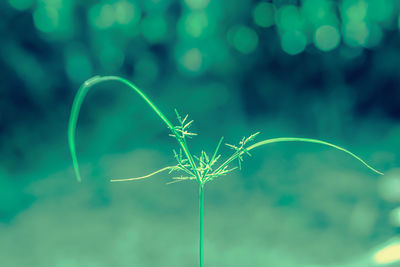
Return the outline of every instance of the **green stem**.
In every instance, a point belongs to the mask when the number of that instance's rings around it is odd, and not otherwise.
[[[204,184],[200,183],[199,184],[199,265],[200,267],[204,267]]]

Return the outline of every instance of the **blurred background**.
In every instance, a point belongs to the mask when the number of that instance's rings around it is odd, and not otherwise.
[[[126,183],[110,183],[108,179],[141,176],[174,163],[172,151],[177,145],[164,124],[135,93],[117,82],[109,82],[95,87],[88,95],[82,107],[77,130],[77,150],[84,181],[79,184],[75,179],[67,143],[67,125],[73,98],[82,82],[95,75],[118,75],[130,80],[142,89],[170,119],[175,122],[174,107],[194,120],[191,130],[199,134],[190,140],[190,149],[197,155],[203,148],[211,154],[222,135],[228,143],[237,143],[242,138],[260,130],[258,140],[284,136],[317,138],[348,148],[386,175],[378,176],[344,153],[314,144],[289,143],[260,148],[245,160],[242,170],[207,184],[205,195],[205,266],[400,266],[400,67],[400,0],[285,0],[263,1],[203,0],[88,0],[2,0],[0,7],[0,266],[21,266],[196,266],[198,261],[197,183],[185,182],[167,185],[171,177],[166,173],[141,181]],[[224,146],[223,156],[233,152]]]

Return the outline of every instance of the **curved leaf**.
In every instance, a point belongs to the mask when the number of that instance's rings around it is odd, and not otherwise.
[[[320,144],[331,147],[344,152],[348,154],[359,161],[368,168],[374,172],[378,174],[383,175],[384,174],[380,172],[372,167],[363,160],[358,156],[351,152],[339,146],[323,141],[314,139],[304,138],[303,138],[281,137],[283,138],[277,138],[269,139],[262,141],[256,143],[248,147],[247,150],[249,151],[253,149],[264,145],[281,142],[300,142],[315,143]]]
[[[174,127],[171,123],[167,118],[146,95],[138,88],[133,84],[127,80],[116,76],[106,76],[102,77],[96,76],[89,79],[82,84],[77,93],[74,100],[72,107],[69,121],[68,132],[68,140],[74,168],[75,173],[78,181],[81,182],[81,176],[78,163],[76,151],[75,140],[75,135],[77,122],[82,103],[86,95],[91,87],[97,84],[107,81],[117,81],[122,83],[126,85],[139,95],[152,109],[163,121],[168,127],[176,137],[179,136]],[[190,153],[185,143],[181,142],[177,137],[177,139],[183,150],[187,156],[190,162],[194,169],[196,169],[195,163],[192,158]]]

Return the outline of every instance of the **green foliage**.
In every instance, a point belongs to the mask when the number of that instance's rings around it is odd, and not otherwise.
[[[193,120],[189,120],[187,114],[183,119],[176,109],[175,111],[178,123],[175,127],[167,118],[145,94],[133,84],[125,79],[114,76],[104,76],[106,77],[95,76],[85,82],[80,88],[76,96],[73,104],[69,123],[68,136],[70,150],[77,179],[81,182],[81,177],[75,147],[75,135],[77,120],[82,103],[89,89],[93,86],[100,83],[108,81],[117,81],[121,82],[129,87],[141,97],[167,126],[171,131],[170,136],[174,137],[178,143],[180,147],[179,153],[174,150],[173,151],[177,164],[173,166],[167,166],[146,176],[124,179],[113,179],[112,182],[130,181],[148,178],[161,172],[169,170],[169,173],[178,173],[178,176],[173,177],[171,183],[189,180],[196,180],[199,185],[199,208],[200,230],[200,267],[204,265],[204,236],[203,232],[204,224],[204,186],[207,182],[212,181],[217,178],[226,175],[239,167],[240,170],[245,155],[251,156],[250,150],[269,144],[281,142],[303,142],[320,144],[331,147],[344,152],[348,154],[359,161],[375,173],[383,175],[382,173],[376,170],[355,154],[339,146],[323,141],[315,139],[288,137],[268,139],[250,145],[261,132],[256,132],[248,137],[244,137],[239,141],[237,145],[225,144],[234,151],[224,162],[219,165],[217,164],[221,158],[219,151],[221,145],[223,141],[223,136],[220,140],[211,158],[205,151],[201,151],[199,156],[192,155],[187,144],[187,138],[191,138],[198,134],[188,131],[193,124]],[[230,166],[236,159],[239,166]]]

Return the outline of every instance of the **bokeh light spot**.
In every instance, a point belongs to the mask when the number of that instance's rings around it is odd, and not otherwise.
[[[187,15],[187,16],[183,18],[184,28],[186,33],[191,36],[194,37],[200,37],[204,32],[208,25],[208,18],[206,13],[201,11],[199,12],[192,12]]]
[[[92,75],[92,66],[90,61],[88,57],[83,48],[79,45],[73,45],[67,49],[66,56],[66,62],[65,66],[68,77],[73,81],[78,83],[86,79]]]
[[[282,49],[288,54],[291,55],[295,55],[300,53],[303,52],[307,44],[307,40],[305,35],[302,32],[298,31],[287,31],[282,35],[281,42]]]
[[[390,214],[390,221],[392,225],[396,227],[400,227],[400,207],[396,207],[398,208],[393,209]]]
[[[342,11],[343,9],[342,15],[344,15],[344,19],[346,19],[354,21],[363,21],[367,14],[367,9],[368,5],[366,1],[345,0],[342,5]]]
[[[33,5],[34,1],[35,0],[8,0],[9,4],[14,8],[21,11],[29,8]]]
[[[128,24],[132,22],[137,22],[140,18],[141,14],[141,10],[135,5],[127,1],[121,1],[114,4],[115,11],[115,15],[116,21],[120,24]]]
[[[400,14],[398,17],[397,25],[398,23],[398,29],[400,29]]]
[[[388,173],[380,179],[378,186],[379,192],[381,197],[387,202],[400,203],[400,169],[396,169]]]
[[[203,9],[209,5],[210,0],[185,0],[185,2],[189,8],[194,9]]]
[[[332,10],[332,3],[330,0],[329,2],[325,0],[305,0],[302,6],[302,14],[315,25],[320,25],[328,22],[329,19],[336,16]]]
[[[100,49],[99,58],[103,68],[108,71],[111,72],[115,71],[121,67],[125,59],[125,56],[119,45],[109,42],[105,42]]]
[[[234,47],[240,52],[244,54],[248,54],[254,51],[256,48],[258,44],[258,36],[256,32],[251,28],[244,26],[239,26],[233,30],[232,42]]]
[[[391,264],[400,261],[400,241],[398,240],[391,243],[380,249],[374,254],[373,259],[375,263],[380,264]]]
[[[56,30],[59,24],[59,16],[58,11],[54,8],[50,6],[39,6],[34,12],[33,17],[35,26],[41,31],[48,33],[52,32]]]
[[[314,42],[317,48],[318,47],[320,50],[325,51],[329,51],[334,49],[339,45],[340,39],[340,34],[337,28],[329,25],[323,25],[316,30],[314,37]]]
[[[279,9],[276,17],[277,23],[280,29],[287,31],[296,30],[298,30],[302,28],[304,23],[300,13],[297,7],[292,5],[288,5],[284,6]]]
[[[167,24],[165,20],[162,16],[163,15],[149,15],[143,19],[141,23],[141,30],[143,35],[148,41],[152,43],[156,43],[162,41],[165,36],[167,32]]]
[[[274,6],[270,3],[264,2],[260,2],[254,7],[253,12],[253,19],[255,24],[261,27],[269,27],[273,25],[275,21],[275,13]]]
[[[116,19],[115,14],[115,10],[113,6],[108,4],[103,5],[99,4],[93,5],[89,12],[89,19],[92,25],[97,28],[101,29],[105,29],[111,27],[114,23]]]
[[[181,65],[186,69],[193,72],[197,72],[200,71],[202,64],[203,58],[201,53],[199,49],[197,48],[194,48],[190,49],[184,53],[180,60]]]
[[[344,26],[343,37],[344,35],[344,41],[350,46],[361,46],[365,44],[368,38],[369,34],[369,30],[365,22],[353,21],[348,21]]]

